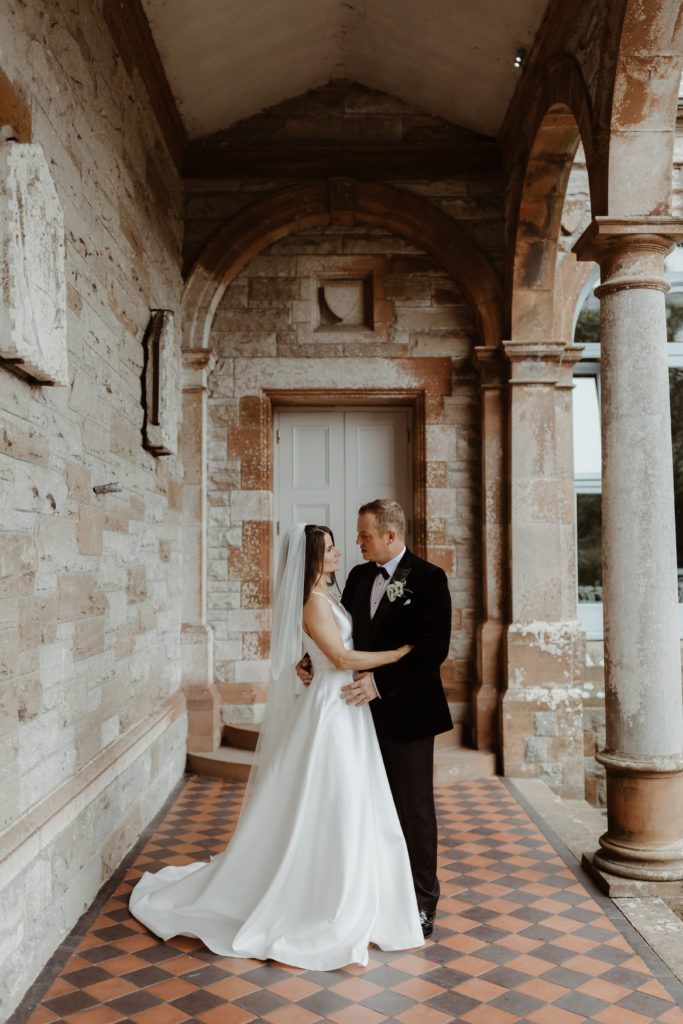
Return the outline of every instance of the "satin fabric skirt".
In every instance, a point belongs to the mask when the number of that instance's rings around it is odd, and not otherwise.
[[[164,940],[180,934],[199,937],[210,950],[222,955],[275,960],[311,970],[330,970],[350,963],[367,964],[369,942],[387,950],[421,947],[423,940],[407,850],[390,791],[368,705],[348,707],[340,697],[341,687],[351,680],[350,672],[317,668],[313,682],[298,698],[278,762],[259,782],[225,851],[208,862],[166,867],[154,874],[145,873],[129,897],[131,914]]]

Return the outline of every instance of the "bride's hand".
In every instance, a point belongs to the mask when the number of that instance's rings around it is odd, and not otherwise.
[[[406,644],[395,650],[395,662],[400,660],[411,651],[413,650],[413,645]]]

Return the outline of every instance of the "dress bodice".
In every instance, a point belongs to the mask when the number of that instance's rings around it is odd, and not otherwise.
[[[331,607],[334,618],[339,630],[344,647],[349,650],[353,648],[351,615],[338,602],[312,590],[312,595],[318,599],[326,601]],[[320,649],[311,637],[305,634],[304,639],[305,645],[313,663],[315,673],[323,669],[336,671],[334,665]]]

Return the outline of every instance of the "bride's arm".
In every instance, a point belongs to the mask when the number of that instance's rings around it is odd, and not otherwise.
[[[412,649],[408,644],[394,650],[372,652],[348,650],[344,647],[339,630],[329,603],[326,599],[315,598],[311,596],[304,606],[303,613],[303,624],[305,632],[312,638],[319,648],[337,669],[372,669],[397,662]]]

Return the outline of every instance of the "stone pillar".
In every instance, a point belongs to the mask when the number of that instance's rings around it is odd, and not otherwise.
[[[183,418],[180,442],[180,450],[184,471],[182,513],[182,574],[181,678],[188,711],[188,750],[195,752],[214,751],[220,744],[220,700],[214,683],[213,660],[213,633],[206,620],[206,585],[207,567],[206,544],[207,466],[206,445],[207,423],[207,380],[214,363],[214,354],[208,349],[183,350]]]
[[[603,491],[603,581],[605,645],[606,749],[597,756],[607,775],[608,828],[593,859],[598,869],[633,879],[671,880],[683,878],[683,725],[669,389],[666,333],[664,259],[674,244],[662,221],[646,224],[597,218],[575,246],[579,257],[600,262],[602,283],[595,291],[601,302],[601,359]]]
[[[480,372],[481,411],[482,475],[482,588],[483,618],[477,629],[477,680],[471,703],[473,740],[476,748],[497,751],[500,745],[499,728],[499,704],[503,686],[502,652],[505,615],[505,599],[507,578],[506,515],[507,385],[507,368],[502,349],[481,346],[475,349],[476,362]]]
[[[511,365],[510,392],[510,516],[509,539],[510,579],[510,622],[505,635],[504,664],[506,687],[502,702],[502,749],[504,774],[513,776],[539,777],[564,797],[583,797],[583,735],[581,683],[585,665],[585,634],[577,620],[574,554],[574,490],[572,456],[571,404],[568,400],[567,379],[577,353],[563,341],[529,342],[510,341],[503,344]]]

